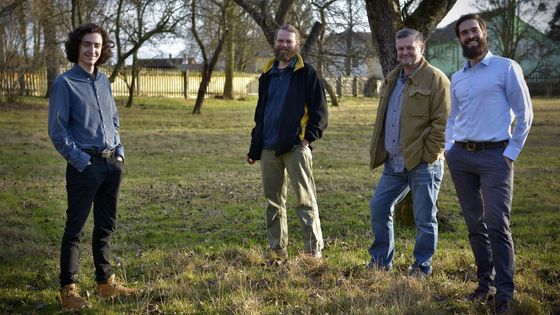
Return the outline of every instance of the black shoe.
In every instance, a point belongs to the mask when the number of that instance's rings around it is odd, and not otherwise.
[[[494,298],[495,290],[496,289],[490,288],[489,290],[485,290],[478,287],[475,291],[466,297],[466,300],[469,301],[481,304],[486,304],[486,303]]]
[[[410,277],[419,278],[426,278],[431,276],[432,274],[432,269],[431,267],[426,269],[423,269],[417,266],[411,266],[409,269],[409,275]]]
[[[366,269],[384,271],[389,271],[391,268],[391,266],[384,266],[379,264],[372,258],[368,263],[366,266]]]
[[[512,300],[508,299],[497,299],[496,298],[495,303],[496,314],[512,314]]]

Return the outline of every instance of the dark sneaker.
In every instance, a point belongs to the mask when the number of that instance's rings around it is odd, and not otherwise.
[[[432,273],[432,268],[431,266],[423,267],[415,265],[412,265],[409,269],[409,276],[412,277],[419,278],[423,278],[430,277]]]
[[[496,298],[495,303],[496,314],[500,315],[503,314],[513,314],[512,309],[512,300],[508,299],[497,299]]]
[[[485,289],[478,288],[472,293],[466,297],[466,300],[469,301],[481,304],[485,304],[493,299],[495,294],[495,289],[491,287],[489,290],[483,290]]]

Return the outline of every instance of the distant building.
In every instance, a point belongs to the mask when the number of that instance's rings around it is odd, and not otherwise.
[[[519,42],[517,49],[517,56],[520,56],[517,61],[523,69],[525,77],[556,74],[560,74],[560,46],[551,40],[544,34],[521,19],[516,17],[515,22],[520,23],[519,26],[523,31],[523,37]],[[435,30],[427,42],[426,57],[432,65],[440,69],[449,76],[463,67],[465,59],[462,54],[462,49],[459,43],[454,30],[455,23],[451,23],[445,27]],[[500,55],[501,53],[499,36],[496,32],[503,18],[501,14],[496,11],[480,13],[487,23],[489,43],[488,44],[491,52],[496,55]]]
[[[172,55],[169,55],[169,58],[158,58],[142,59],[138,59],[138,66],[142,68],[163,69],[175,69],[179,70],[184,71],[185,69],[191,71],[199,71],[202,69],[202,65],[196,62],[195,58],[191,57],[177,58],[172,58]]]

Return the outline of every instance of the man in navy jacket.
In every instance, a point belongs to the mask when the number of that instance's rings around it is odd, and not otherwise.
[[[311,143],[320,138],[327,125],[328,114],[323,86],[314,68],[304,62],[298,51],[300,43],[299,31],[290,25],[279,27],[275,37],[274,58],[264,67],[264,72],[259,79],[259,97],[255,114],[255,126],[252,131],[251,145],[246,160],[250,165],[261,159],[261,170],[264,194],[266,199],[266,219],[268,240],[271,252],[282,257],[287,257],[288,234],[286,213],[287,185],[286,172],[289,176],[298,201],[296,212],[303,226],[305,252],[315,258],[322,258],[323,241],[316,197],[315,185],[312,170],[312,162]]]

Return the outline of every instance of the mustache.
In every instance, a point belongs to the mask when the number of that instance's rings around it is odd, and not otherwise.
[[[488,48],[488,46],[487,41],[483,38],[479,38],[475,37],[465,42],[461,42],[461,46],[463,51],[463,56],[468,59],[475,59],[483,55],[487,52]],[[468,46],[471,42],[476,41],[478,44],[474,46]]]

